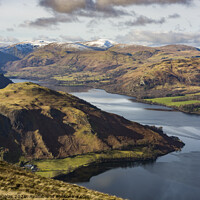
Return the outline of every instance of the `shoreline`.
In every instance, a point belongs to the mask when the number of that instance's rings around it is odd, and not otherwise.
[[[189,112],[179,108],[180,107],[172,106],[168,106],[164,104],[153,102],[151,101],[147,101],[143,99],[135,99],[135,102],[144,103],[144,104],[153,105],[163,106],[167,108],[171,108],[172,110],[165,109],[161,109],[157,111],[166,111],[177,112],[181,112],[185,114],[194,115],[195,115],[199,116],[200,114],[200,113],[193,112]],[[158,110],[156,109],[148,109],[147,107],[147,110]],[[162,98],[161,96],[160,98]]]
[[[133,150],[113,150],[106,152],[90,153],[86,154],[82,154],[75,156],[70,156],[65,158],[55,159],[33,160],[32,163],[37,166],[39,170],[35,172],[38,175],[49,178],[54,178],[68,175],[84,167],[88,167],[92,165],[101,165],[107,163],[121,163],[130,162],[135,163],[139,162],[156,161],[157,157],[163,156],[169,153],[181,150],[181,149],[184,145],[184,143],[183,142],[183,146],[178,149],[168,149],[168,151],[162,152],[161,150],[157,149],[152,149],[149,147],[143,146],[145,147],[137,147]]]
[[[42,86],[49,87],[47,88],[53,89],[57,91],[60,91],[59,88],[64,92],[70,93],[71,92],[86,92],[91,89],[100,89],[112,94],[124,95],[131,98],[130,101],[147,104],[150,105],[154,105],[163,106],[167,108],[171,108],[173,110],[163,109],[156,109],[146,108],[146,110],[163,111],[172,112],[178,112],[178,111],[186,114],[195,115],[200,115],[200,113],[194,112],[189,112],[179,108],[180,107],[174,106],[168,106],[164,104],[153,102],[148,101],[144,99],[139,99],[136,97],[129,95],[128,95],[125,93],[118,92],[118,93],[111,92],[110,90],[103,87],[87,86],[88,85],[76,86],[69,86],[61,85],[51,80],[49,81],[45,80],[43,81],[36,78],[31,78],[30,81],[36,81]],[[12,77],[8,77],[8,78],[13,79],[29,80],[29,78]],[[74,91],[74,89],[79,89],[79,91]],[[158,98],[162,98],[164,97],[160,97]]]

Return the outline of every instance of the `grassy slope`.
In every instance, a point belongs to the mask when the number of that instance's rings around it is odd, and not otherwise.
[[[0,161],[0,199],[38,199],[97,199],[114,200],[121,199],[116,197],[105,194],[99,192],[86,189],[86,188],[50,179],[45,178],[26,171],[18,167],[16,167],[5,162]]]
[[[152,96],[159,97],[171,94],[176,94],[200,91],[199,82],[199,68],[200,58],[194,58],[200,56],[198,49],[181,45],[171,45],[164,47],[154,48],[139,46],[126,46],[122,48],[120,44],[105,51],[79,51],[71,49],[66,49],[64,47],[51,44],[34,52],[18,62],[14,62],[6,67],[8,77],[9,76],[14,76],[26,78],[32,78],[50,80],[62,85],[88,85],[96,87],[100,87],[112,92],[128,94],[128,95],[141,97],[148,96]]]
[[[42,159],[65,158],[65,157],[96,152],[108,151],[116,149],[121,150],[133,150],[139,146],[151,148],[155,150],[159,150],[162,155],[181,148],[182,143],[176,141],[155,129],[143,126],[137,123],[129,121],[119,116],[104,112],[84,101],[66,93],[58,92],[49,89],[32,83],[19,83],[17,84],[11,84],[0,91],[0,126],[8,128],[0,128],[0,146],[11,150],[6,154],[8,160],[11,155],[11,161],[13,158],[20,159],[23,155],[27,159]]]

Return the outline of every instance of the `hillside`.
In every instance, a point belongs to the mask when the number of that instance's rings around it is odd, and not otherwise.
[[[0,51],[0,70],[1,72],[1,67],[3,67],[7,62],[19,60],[20,59],[15,56],[5,53],[4,53]]]
[[[42,177],[26,171],[18,167],[12,165],[5,162],[0,161],[0,199],[39,199],[94,199],[115,200],[122,199],[95,191],[90,190],[83,187],[62,182],[63,181],[58,181],[51,179],[44,178]]]
[[[9,85],[0,91],[0,142],[2,157],[6,160],[13,162],[17,162],[24,157],[25,160],[55,158],[60,158],[93,152],[97,152],[108,151],[116,149],[121,150],[130,150],[136,147],[146,147],[155,152],[154,156],[162,155],[172,151],[180,149],[184,144],[175,139],[167,136],[157,129],[141,125],[137,123],[129,121],[117,115],[104,112],[84,101],[66,93],[58,92],[40,86],[32,83],[19,83]]]
[[[7,64],[4,69],[7,73],[8,76],[43,80],[48,81],[53,81],[54,84],[75,86],[80,85],[86,85],[106,89],[107,91],[135,96],[139,98],[150,97],[155,97],[172,96],[200,91],[199,83],[200,61],[200,51],[196,48],[183,45],[170,45],[162,47],[154,47],[156,48],[133,45],[125,45],[117,44],[107,49],[102,50],[80,49],[64,44],[55,44],[53,43],[38,49],[21,60]]]
[[[59,44],[53,43],[40,48],[19,61],[10,62],[5,65],[3,69],[7,72],[7,76],[13,77],[34,79],[49,82],[54,85],[69,86],[87,86],[104,89],[109,92],[128,95],[136,97],[139,101],[146,98],[151,98],[181,96],[189,94],[194,94],[200,92],[200,84],[199,80],[200,74],[200,52],[198,48],[182,45],[169,45],[161,47],[150,47],[135,45],[128,45],[112,43],[108,43],[108,48],[103,48],[99,49],[98,44],[103,44],[102,41],[94,41],[92,42],[67,44]],[[179,106],[175,108],[188,113],[188,105],[181,108]],[[193,107],[192,103],[189,107]]]
[[[4,88],[9,84],[13,82],[7,78],[2,74],[0,74],[0,89]]]

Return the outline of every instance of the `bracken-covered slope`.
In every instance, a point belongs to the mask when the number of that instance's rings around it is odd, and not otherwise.
[[[198,48],[181,45],[170,45],[162,47],[149,47],[133,45],[115,45],[109,49],[101,50],[81,50],[68,45],[50,44],[37,50],[19,61],[8,63],[3,70],[7,71],[7,75],[12,76],[50,81],[50,80],[57,84],[74,86],[79,85],[86,85],[106,89],[107,91],[135,96],[139,98],[150,97],[155,97],[172,96],[200,91],[200,84],[199,80],[200,74],[200,52]]]
[[[116,149],[130,149],[137,146],[150,147],[160,151],[161,155],[179,149],[183,144],[173,138],[169,137],[155,129],[143,126],[137,123],[129,121],[117,115],[104,112],[84,101],[66,93],[57,92],[33,83],[19,83],[17,84],[11,84],[0,91],[0,144],[2,157],[7,160],[12,162],[17,161],[23,156],[28,159],[61,158],[91,152],[98,152]]]
[[[52,179],[44,178],[35,174],[26,171],[18,167],[12,165],[5,162],[0,161],[0,199],[9,199],[13,200],[20,199],[55,199],[59,200],[68,199],[89,199],[93,200],[95,199],[114,200],[118,200],[122,199],[114,196],[110,196],[99,192],[90,190],[83,187],[62,182],[63,181],[57,181]]]

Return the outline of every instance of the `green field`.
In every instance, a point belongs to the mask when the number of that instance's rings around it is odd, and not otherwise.
[[[176,108],[186,112],[188,112],[200,114],[200,93],[196,93],[192,94],[187,94],[183,96],[167,97],[157,98],[149,99],[145,99],[145,100],[148,104],[149,102],[157,104],[161,104],[167,106]]]
[[[83,155],[79,155],[74,157],[70,157],[62,159],[54,159],[35,161],[34,163],[39,169],[39,171],[35,173],[44,177],[50,177],[48,178],[54,177],[60,174],[66,174],[71,172],[80,167],[89,165],[92,163],[100,163],[104,161],[104,160],[121,159],[137,159],[135,160],[142,159],[149,159],[153,158],[159,154],[161,152],[152,151],[148,149],[144,148],[135,148],[135,150],[133,151],[127,151],[113,150],[108,152],[96,153],[91,153]]]

